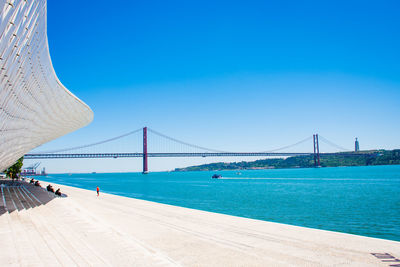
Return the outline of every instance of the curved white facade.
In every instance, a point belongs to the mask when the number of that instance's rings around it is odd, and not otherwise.
[[[0,0],[0,117],[0,172],[11,165],[20,157],[34,148],[42,144],[80,128],[90,123],[93,118],[93,113],[89,107],[65,88],[58,79],[53,69],[49,53],[46,28],[46,0]]]

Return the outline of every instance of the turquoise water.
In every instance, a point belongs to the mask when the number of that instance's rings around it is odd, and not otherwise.
[[[236,171],[224,171],[216,172],[222,175],[224,179],[211,179],[213,172],[161,172],[144,175],[138,173],[59,174],[50,175],[43,180],[93,190],[98,185],[103,192],[191,208],[251,218],[354,234],[400,241],[400,166],[372,166],[370,167],[347,167],[307,169],[256,170],[242,171],[240,176]]]

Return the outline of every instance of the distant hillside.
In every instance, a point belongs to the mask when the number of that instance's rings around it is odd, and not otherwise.
[[[307,168],[314,167],[314,160],[313,156],[296,156],[294,157],[289,157],[285,159],[280,158],[266,159],[247,162],[246,161],[229,163],[220,162],[218,163],[214,163],[175,169],[175,171],[203,171],[226,170],[253,169],[298,168]],[[354,156],[342,154],[326,155],[320,155],[320,163],[321,167],[353,166],[384,165],[400,165],[400,149],[396,150],[383,150],[373,151],[377,152],[371,155],[361,156]]]

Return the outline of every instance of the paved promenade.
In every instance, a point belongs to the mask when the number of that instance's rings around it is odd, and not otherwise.
[[[390,241],[273,223],[207,212],[166,205],[140,200],[104,194],[97,197],[95,192],[64,186],[55,186],[67,194],[68,198],[54,198],[27,185],[23,187],[2,187],[0,226],[0,264],[14,266],[180,266],[391,266],[400,263],[400,242]]]

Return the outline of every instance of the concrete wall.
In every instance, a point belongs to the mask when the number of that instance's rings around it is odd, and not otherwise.
[[[34,148],[42,144],[78,129],[90,123],[93,118],[93,113],[89,107],[65,88],[58,79],[52,66],[48,48],[46,24],[46,0],[0,0],[0,126],[0,172],[11,165],[20,157]]]

